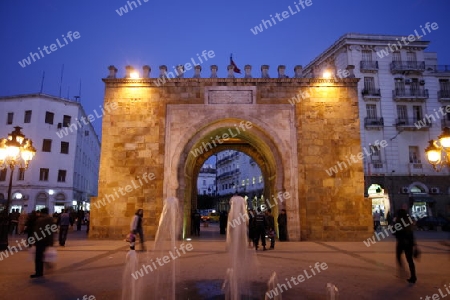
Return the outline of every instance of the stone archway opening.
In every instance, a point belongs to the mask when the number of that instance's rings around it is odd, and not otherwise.
[[[255,162],[260,167],[264,182],[263,198],[268,199],[273,199],[277,192],[284,189],[282,184],[284,175],[281,159],[274,146],[270,140],[264,132],[257,130],[247,131],[237,130],[235,124],[239,124],[243,120],[227,120],[217,121],[192,137],[182,153],[185,161],[181,160],[178,169],[178,175],[179,187],[177,193],[180,199],[184,199],[182,204],[183,216],[183,237],[190,236],[191,220],[190,218],[192,209],[196,207],[197,189],[196,187],[198,175],[202,166],[209,157],[225,150],[234,150],[245,154],[252,158]],[[286,203],[282,201],[272,201],[271,209],[273,214],[277,216],[280,205],[286,206]],[[198,149],[207,150],[205,151],[199,151]],[[226,137],[219,139],[215,137]]]

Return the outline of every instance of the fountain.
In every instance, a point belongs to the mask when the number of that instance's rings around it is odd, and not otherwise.
[[[271,291],[276,291],[278,287],[278,279],[276,273],[277,272],[273,272],[268,282],[268,289],[265,295],[265,300],[273,299],[274,300],[282,300],[282,293],[274,293]]]
[[[156,235],[153,250],[138,256],[134,250],[130,250],[126,257],[126,264],[123,276],[123,286],[122,299],[132,300],[147,299],[150,294],[153,299],[175,300],[176,290],[176,273],[178,261],[177,259],[180,255],[180,250],[176,247],[179,243],[177,242],[180,226],[179,203],[177,198],[170,197],[165,200]],[[180,246],[180,249],[184,248]]]
[[[249,220],[246,208],[246,203],[244,198],[239,196],[233,196],[230,201],[230,209],[228,217],[226,244],[226,248],[229,255],[229,268],[227,269],[226,278],[222,288],[225,294],[225,300],[240,300],[241,298],[248,298],[252,296],[252,291],[249,278],[253,278],[256,270],[256,254],[253,248],[248,249],[248,238],[247,233]],[[241,220],[237,224],[235,220]]]

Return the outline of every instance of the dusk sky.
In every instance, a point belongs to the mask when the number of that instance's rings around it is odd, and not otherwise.
[[[277,65],[283,64],[287,66],[286,74],[292,77],[294,65],[306,65],[345,33],[392,34],[408,36],[427,22],[436,22],[440,28],[426,35],[423,39],[431,42],[428,51],[438,53],[439,65],[450,64],[450,32],[450,1],[426,0],[386,0],[372,1],[350,0],[311,0],[310,6],[301,7],[298,0],[224,1],[156,1],[136,0],[137,7],[130,10],[126,0],[79,0],[75,1],[39,0],[1,0],[0,5],[0,17],[2,49],[0,59],[0,96],[40,92],[42,74],[45,70],[44,93],[59,96],[62,64],[64,68],[61,96],[72,98],[79,94],[79,84],[81,79],[81,102],[89,115],[103,103],[104,85],[101,79],[108,75],[108,65],[115,65],[118,70],[118,77],[124,77],[125,65],[131,65],[140,70],[146,63],[152,67],[151,78],[159,74],[158,66],[164,64],[171,70],[172,66],[189,62],[204,50],[214,52],[215,56],[202,64],[202,77],[209,77],[209,65],[214,64],[219,66],[218,77],[226,77],[226,69],[231,52],[236,63],[242,70],[245,64],[253,65],[253,77],[259,77],[261,64],[270,64],[270,75],[275,78]],[[287,18],[255,35],[250,31],[264,20],[288,10]],[[57,38],[62,46],[56,45],[39,59],[23,67],[18,62],[28,57],[31,53],[57,43]],[[100,136],[101,120],[95,120],[93,125]],[[65,43],[62,35],[67,36],[70,30],[75,37]],[[125,6],[129,9],[127,13],[121,11],[122,17],[115,11]],[[185,72],[185,77],[192,77],[193,70]]]

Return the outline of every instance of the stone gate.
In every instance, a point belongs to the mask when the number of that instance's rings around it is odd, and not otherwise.
[[[164,198],[175,196],[180,200],[182,225],[179,232],[183,238],[189,236],[190,215],[197,195],[196,183],[200,168],[209,156],[226,149],[242,151],[254,159],[263,172],[266,199],[271,199],[275,217],[281,207],[286,209],[288,218],[288,234],[290,240],[363,240],[373,232],[371,205],[364,200],[364,180],[362,160],[347,164],[331,176],[325,171],[341,162],[349,161],[347,156],[361,152],[356,86],[359,79],[283,78],[167,78],[162,82],[149,77],[149,66],[144,66],[144,77],[132,79],[129,66],[124,79],[116,77],[117,70],[111,65],[109,78],[102,79],[106,84],[104,106],[110,108],[103,118],[103,125],[98,197],[91,200],[91,238],[123,238],[128,232],[131,218],[139,207],[144,209],[144,226],[147,239],[155,238]]]

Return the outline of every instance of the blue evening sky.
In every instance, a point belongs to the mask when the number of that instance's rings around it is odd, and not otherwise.
[[[62,85],[62,97],[78,95],[80,78],[82,83],[81,102],[89,115],[103,103],[104,85],[101,79],[107,76],[109,64],[115,65],[119,70],[119,77],[123,77],[125,66],[129,64],[139,69],[146,64],[152,67],[151,77],[158,76],[158,65],[165,64],[171,69],[173,65],[186,63],[204,50],[213,50],[216,56],[203,64],[203,76],[208,78],[210,64],[219,65],[219,77],[225,77],[230,53],[242,71],[245,64],[253,65],[253,76],[260,77],[260,64],[270,64],[270,75],[275,78],[277,65],[284,63],[287,67],[287,75],[292,76],[294,66],[299,64],[304,66],[344,34],[350,32],[377,34],[389,34],[408,35],[413,33],[427,22],[437,22],[440,28],[425,36],[424,40],[432,41],[428,51],[437,52],[439,64],[450,64],[450,17],[450,1],[444,0],[312,0],[312,5],[256,35],[249,30],[260,24],[262,19],[269,20],[269,15],[289,10],[288,6],[295,10],[294,0],[274,0],[246,1],[239,0],[217,1],[198,0],[194,1],[153,1],[135,0],[138,7],[121,16],[115,11],[128,3],[124,0],[0,0],[0,35],[2,43],[0,61],[0,96],[39,92],[42,74],[45,70],[44,94],[59,95],[61,67],[64,63],[64,75]],[[40,48],[56,43],[57,37],[64,46],[23,68],[18,63]],[[61,36],[70,31],[80,33],[80,38],[65,44]],[[95,120],[93,125],[100,136],[101,120]],[[187,71],[184,76],[191,77],[193,71]]]

